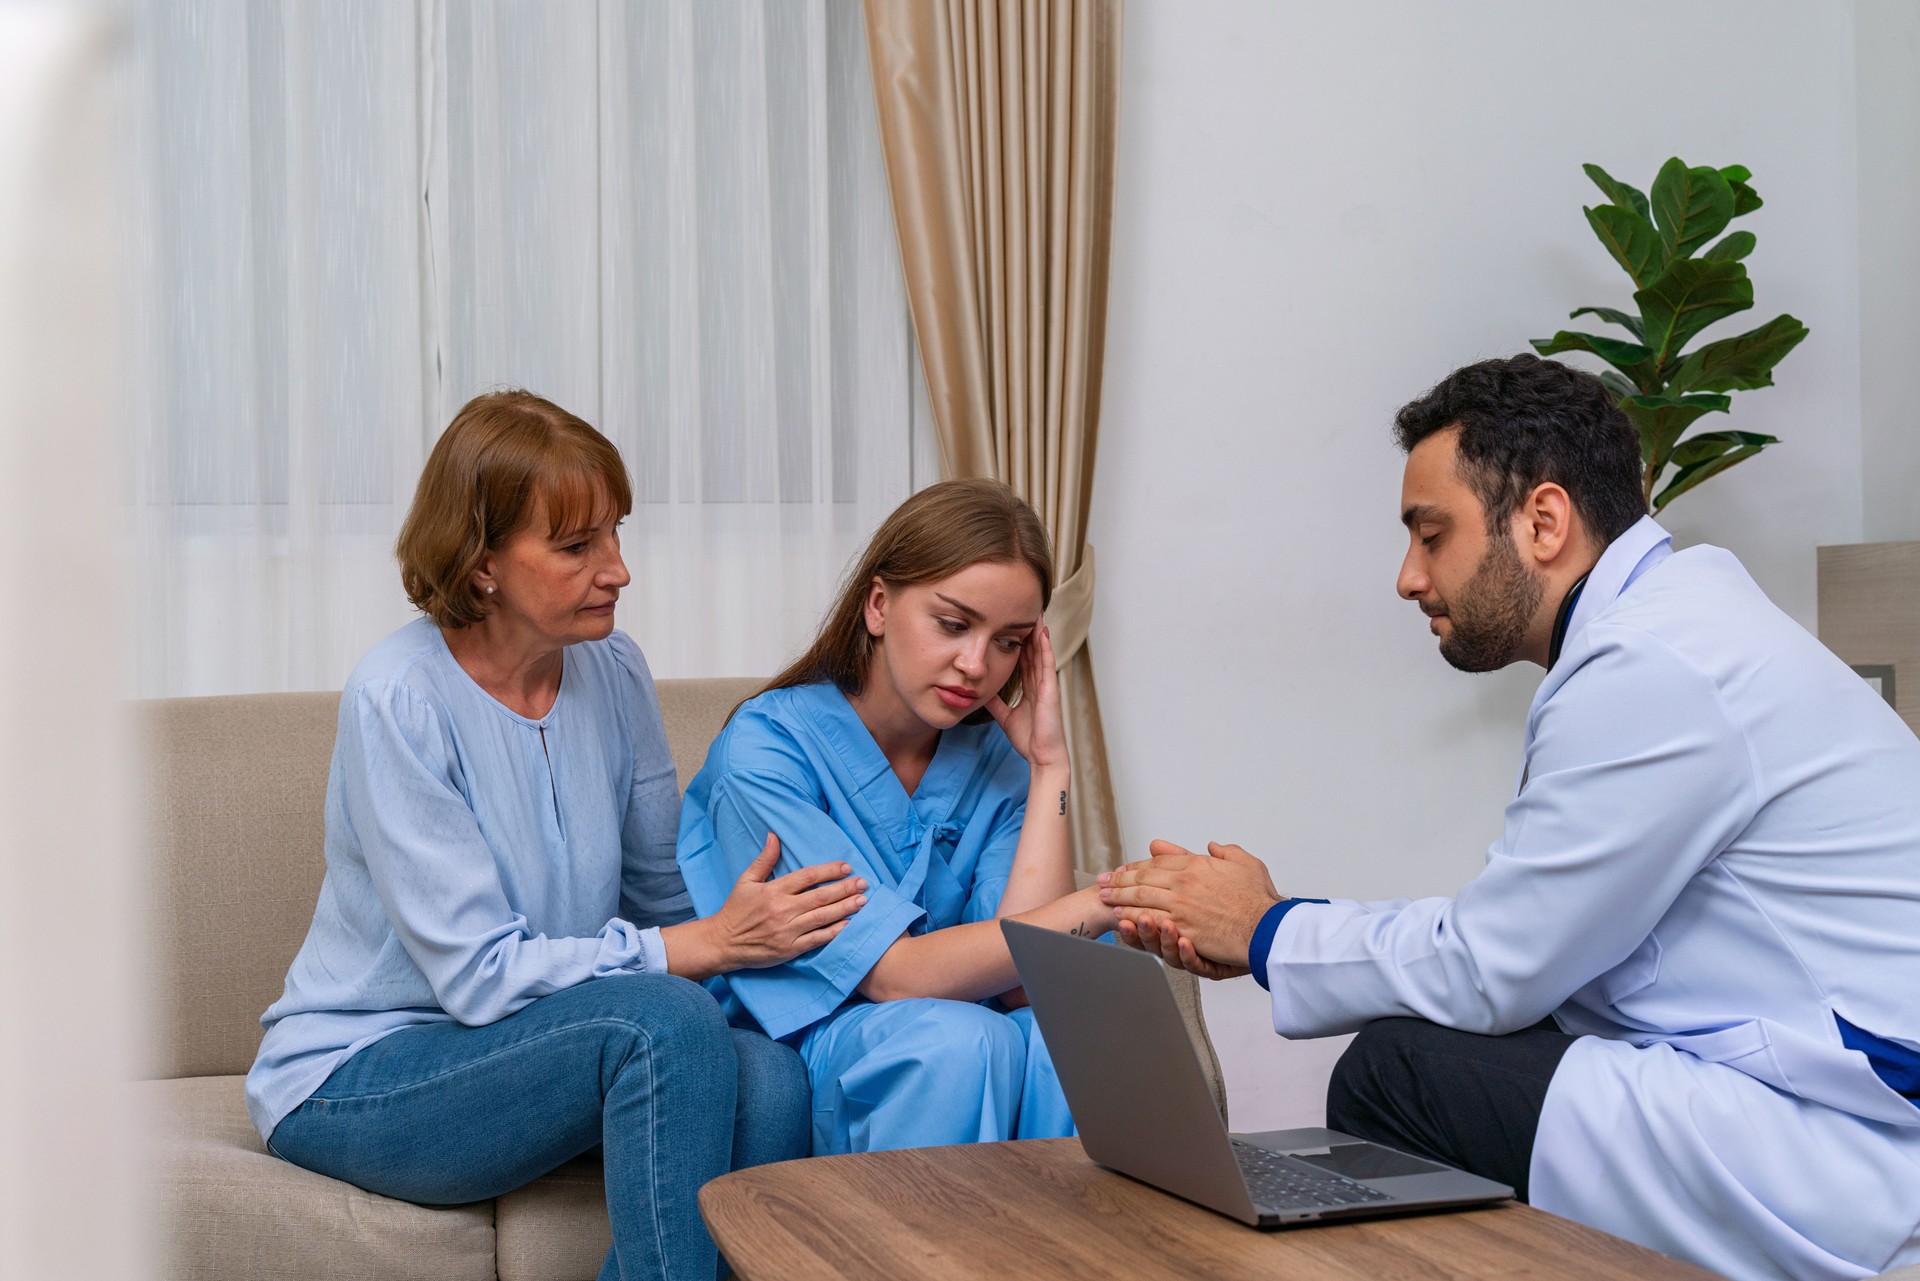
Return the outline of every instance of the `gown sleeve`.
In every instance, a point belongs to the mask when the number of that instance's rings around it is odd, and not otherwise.
[[[350,692],[335,766],[342,771],[345,812],[397,941],[427,980],[441,1008],[463,1025],[477,1026],[497,1021],[541,997],[593,978],[647,968],[641,929],[623,919],[610,920],[594,937],[556,938],[532,934],[526,920],[507,900],[492,853],[458,784],[459,767],[447,731],[429,701],[403,682],[364,685]]]
[[[976,866],[961,919],[965,924],[995,919],[1011,872],[1025,815],[1029,773],[1025,760],[1015,752],[1007,749],[988,792],[998,805],[985,846]]]
[[[1597,630],[1592,651],[1538,712],[1525,785],[1506,809],[1504,830],[1482,873],[1453,897],[1380,904],[1301,905],[1282,919],[1267,961],[1276,1031],[1289,1037],[1334,1035],[1382,1017],[1419,1017],[1472,1033],[1501,1034],[1538,1022],[1580,989],[1636,952],[1690,880],[1742,830],[1758,810],[1759,793],[1748,748],[1712,680],[1659,640],[1632,628]]]
[[[734,971],[727,976],[728,985],[770,1037],[781,1039],[803,1030],[844,1004],[889,946],[925,916],[921,905],[891,888],[895,875],[879,861],[865,832],[844,830],[828,812],[818,789],[790,772],[764,769],[735,769],[716,777],[706,798],[705,823],[690,813],[682,825],[682,864],[697,912],[704,916],[716,911],[735,881],[762,848],[769,830],[781,838],[781,854],[775,877],[818,862],[845,861],[868,883],[867,902],[830,943],[778,966]]]

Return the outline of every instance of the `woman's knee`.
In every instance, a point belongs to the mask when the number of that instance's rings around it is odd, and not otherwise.
[[[796,1051],[757,1032],[734,1028],[731,1035],[738,1066],[733,1164],[737,1168],[805,1157],[810,1151],[811,1090],[805,1066]]]
[[[638,974],[609,976],[580,985],[586,998],[573,1013],[582,1021],[596,1023],[607,1029],[611,1048],[643,1051],[651,1056],[689,1057],[731,1073],[733,1066],[733,1043],[724,1014],[717,1003],[701,985],[673,975]]]
[[[731,1038],[738,1065],[738,1090],[744,1106],[804,1117],[810,1104],[810,1087],[805,1066],[799,1055],[789,1046],[773,1041],[763,1034],[742,1029],[731,1029]]]

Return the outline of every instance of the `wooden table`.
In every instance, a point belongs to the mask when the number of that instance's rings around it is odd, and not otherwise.
[[[947,1147],[790,1161],[733,1173],[708,1183],[699,1194],[700,1210],[723,1253],[744,1281],[891,1281],[898,1279],[1098,1278],[1102,1281],[1316,1278],[1361,1281],[1542,1278],[1629,1281],[1707,1281],[1712,1274],[1571,1221],[1519,1204],[1278,1231],[1258,1231],[1091,1164],[1076,1138]]]

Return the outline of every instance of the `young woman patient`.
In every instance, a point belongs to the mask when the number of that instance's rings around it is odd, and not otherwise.
[[[728,976],[730,1014],[747,1014],[770,1036],[797,1045],[812,1083],[815,1154],[1071,1134],[1074,1127],[1041,1039],[1024,1004],[997,920],[1007,918],[1094,936],[1112,929],[1113,915],[1092,890],[1074,892],[1066,812],[1070,775],[1051,646],[1042,618],[1053,583],[1047,536],[1031,509],[998,481],[968,480],[939,483],[911,498],[881,525],[807,653],[733,714],[686,793],[677,852],[696,910],[712,911],[773,833],[791,858],[844,860],[868,883],[867,902],[830,943],[782,965]]]

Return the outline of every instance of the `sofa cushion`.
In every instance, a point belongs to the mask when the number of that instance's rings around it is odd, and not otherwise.
[[[606,1205],[602,1163],[596,1154],[569,1163],[526,1186],[496,1200],[495,1221],[498,1275],[501,1281],[594,1281],[612,1241]]]
[[[734,707],[757,692],[765,683],[764,678],[726,678],[660,680],[655,685],[671,755],[675,763],[679,786],[682,792],[704,763],[709,748],[725,724]]]
[[[432,1209],[381,1196],[288,1164],[267,1152],[246,1114],[241,1075],[136,1082],[136,1103],[151,1122],[159,1180],[156,1209],[169,1260],[167,1276],[185,1281],[363,1281],[367,1278],[431,1281],[491,1281],[495,1276],[494,1203]]]

